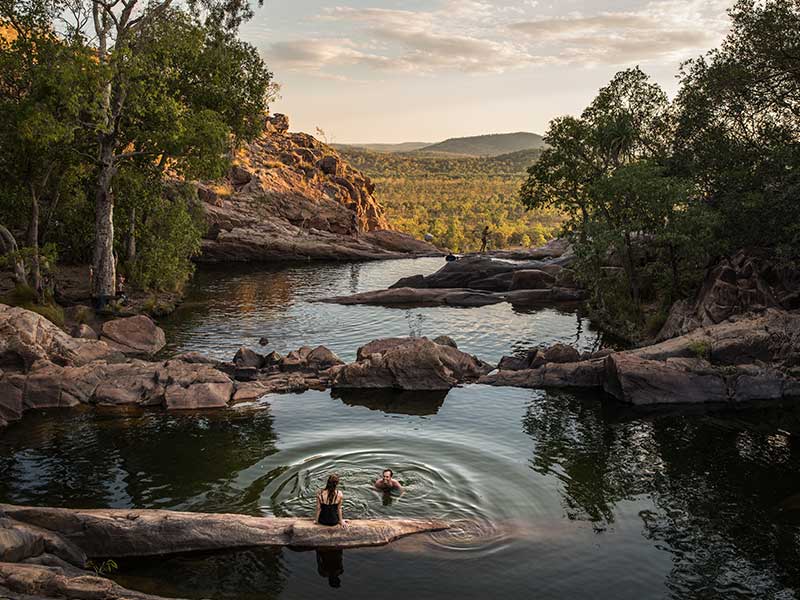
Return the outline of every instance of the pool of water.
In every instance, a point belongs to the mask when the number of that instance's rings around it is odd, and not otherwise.
[[[270,396],[223,411],[168,413],[161,411],[42,411],[0,432],[0,501],[72,507],[139,507],[270,515],[312,515],[314,494],[331,471],[341,474],[345,518],[435,517],[454,521],[452,531],[406,538],[386,547],[335,552],[265,549],[142,560],[120,560],[116,580],[129,587],[166,596],[244,600],[339,595],[355,598],[634,598],[796,598],[800,575],[800,412],[792,408],[760,405],[743,410],[635,411],[595,396],[470,385],[446,393],[322,392]],[[600,342],[588,323],[577,313],[551,310],[521,312],[506,304],[473,309],[345,307],[308,302],[325,295],[383,287],[398,277],[438,266],[428,259],[381,264],[296,266],[278,270],[204,271],[198,275],[187,306],[166,323],[173,349],[199,349],[226,359],[242,344],[254,345],[265,334],[281,352],[305,343],[324,343],[349,360],[359,344],[382,335],[452,335],[462,348],[491,360],[528,344],[565,340],[590,348]],[[383,496],[370,485],[389,466],[407,489],[402,496]]]

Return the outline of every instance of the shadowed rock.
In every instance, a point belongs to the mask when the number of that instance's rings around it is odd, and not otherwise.
[[[165,346],[166,340],[164,331],[159,327],[148,317],[143,314],[130,317],[112,320],[104,323],[101,330],[101,339],[113,348],[127,355],[143,355],[147,356],[155,354]]]

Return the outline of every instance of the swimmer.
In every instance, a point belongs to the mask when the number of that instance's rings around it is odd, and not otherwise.
[[[403,487],[398,481],[393,478],[393,471],[387,468],[382,472],[382,476],[375,481],[375,487],[380,490],[385,491],[397,490],[398,491],[403,492]]]

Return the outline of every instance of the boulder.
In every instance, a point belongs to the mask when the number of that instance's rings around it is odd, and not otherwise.
[[[306,360],[308,365],[311,369],[318,370],[324,370],[337,365],[343,365],[344,363],[337,355],[327,348],[323,346],[318,346],[306,355]]]
[[[166,343],[164,331],[160,328],[148,317],[143,314],[130,317],[108,321],[102,325],[101,339],[112,347],[127,355],[153,355],[164,347]]]
[[[297,351],[290,351],[287,355],[280,360],[279,366],[281,371],[295,371],[305,369],[307,366],[307,360]]]
[[[233,359],[234,364],[238,367],[252,367],[256,369],[262,368],[265,364],[265,357],[246,347],[240,347],[237,351]]]
[[[530,388],[596,389],[602,387],[605,375],[604,359],[589,360],[570,363],[547,363],[537,368],[503,369],[480,378],[477,383],[498,386],[508,386]]]
[[[122,355],[103,342],[74,338],[63,331],[54,324],[39,314],[19,307],[11,307],[0,303],[0,368],[29,369],[37,360],[45,360],[61,365],[80,365],[96,360],[106,360],[113,361],[123,359]]]
[[[164,399],[165,407],[169,409],[189,409],[218,408],[227,406],[233,394],[234,384],[226,374],[208,365],[190,365],[177,361],[167,361],[160,368],[158,374],[158,380],[164,387]]]
[[[638,405],[681,403],[725,402],[729,399],[725,378],[720,374],[714,372],[699,361],[691,366],[685,363],[679,363],[644,359],[630,353],[615,353],[605,359],[606,370],[605,391],[622,402]]]
[[[503,356],[497,366],[497,369],[501,370],[517,371],[527,369],[529,368],[529,364],[526,358],[514,356]]]
[[[568,363],[580,360],[580,354],[574,347],[560,343],[556,343],[544,351],[544,361],[550,363]]]
[[[288,131],[289,127],[289,119],[287,115],[280,113],[276,113],[267,118],[268,123],[271,125],[275,132],[282,133]]]
[[[474,381],[491,370],[490,366],[474,357],[449,346],[437,344],[424,338],[394,338],[373,341],[358,350],[358,360],[341,368],[333,380],[333,388],[389,388],[409,390],[446,390],[462,382]]]
[[[552,288],[555,284],[555,277],[543,270],[537,269],[526,269],[514,271],[510,287],[511,290],[548,289]]]

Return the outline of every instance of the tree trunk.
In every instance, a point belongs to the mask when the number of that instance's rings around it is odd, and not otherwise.
[[[114,297],[116,293],[116,275],[114,255],[113,251],[114,237],[113,217],[114,205],[111,185],[115,170],[111,158],[113,151],[113,147],[107,146],[101,149],[104,157],[98,178],[95,205],[95,236],[93,289],[92,294],[98,306],[102,308],[108,300]]]
[[[136,259],[136,245],[135,228],[136,210],[133,206],[130,213],[130,220],[126,243],[126,259],[129,265],[132,266]]]
[[[32,184],[31,189],[31,213],[27,235],[27,245],[32,250],[31,265],[31,273],[32,279],[31,284],[36,294],[37,302],[41,303],[43,300],[43,293],[41,279],[41,274],[39,252],[39,198]]]
[[[18,245],[12,233],[4,226],[0,224],[0,254],[13,254],[18,252]],[[18,255],[14,259],[14,280],[16,284],[28,285],[24,263]]]

